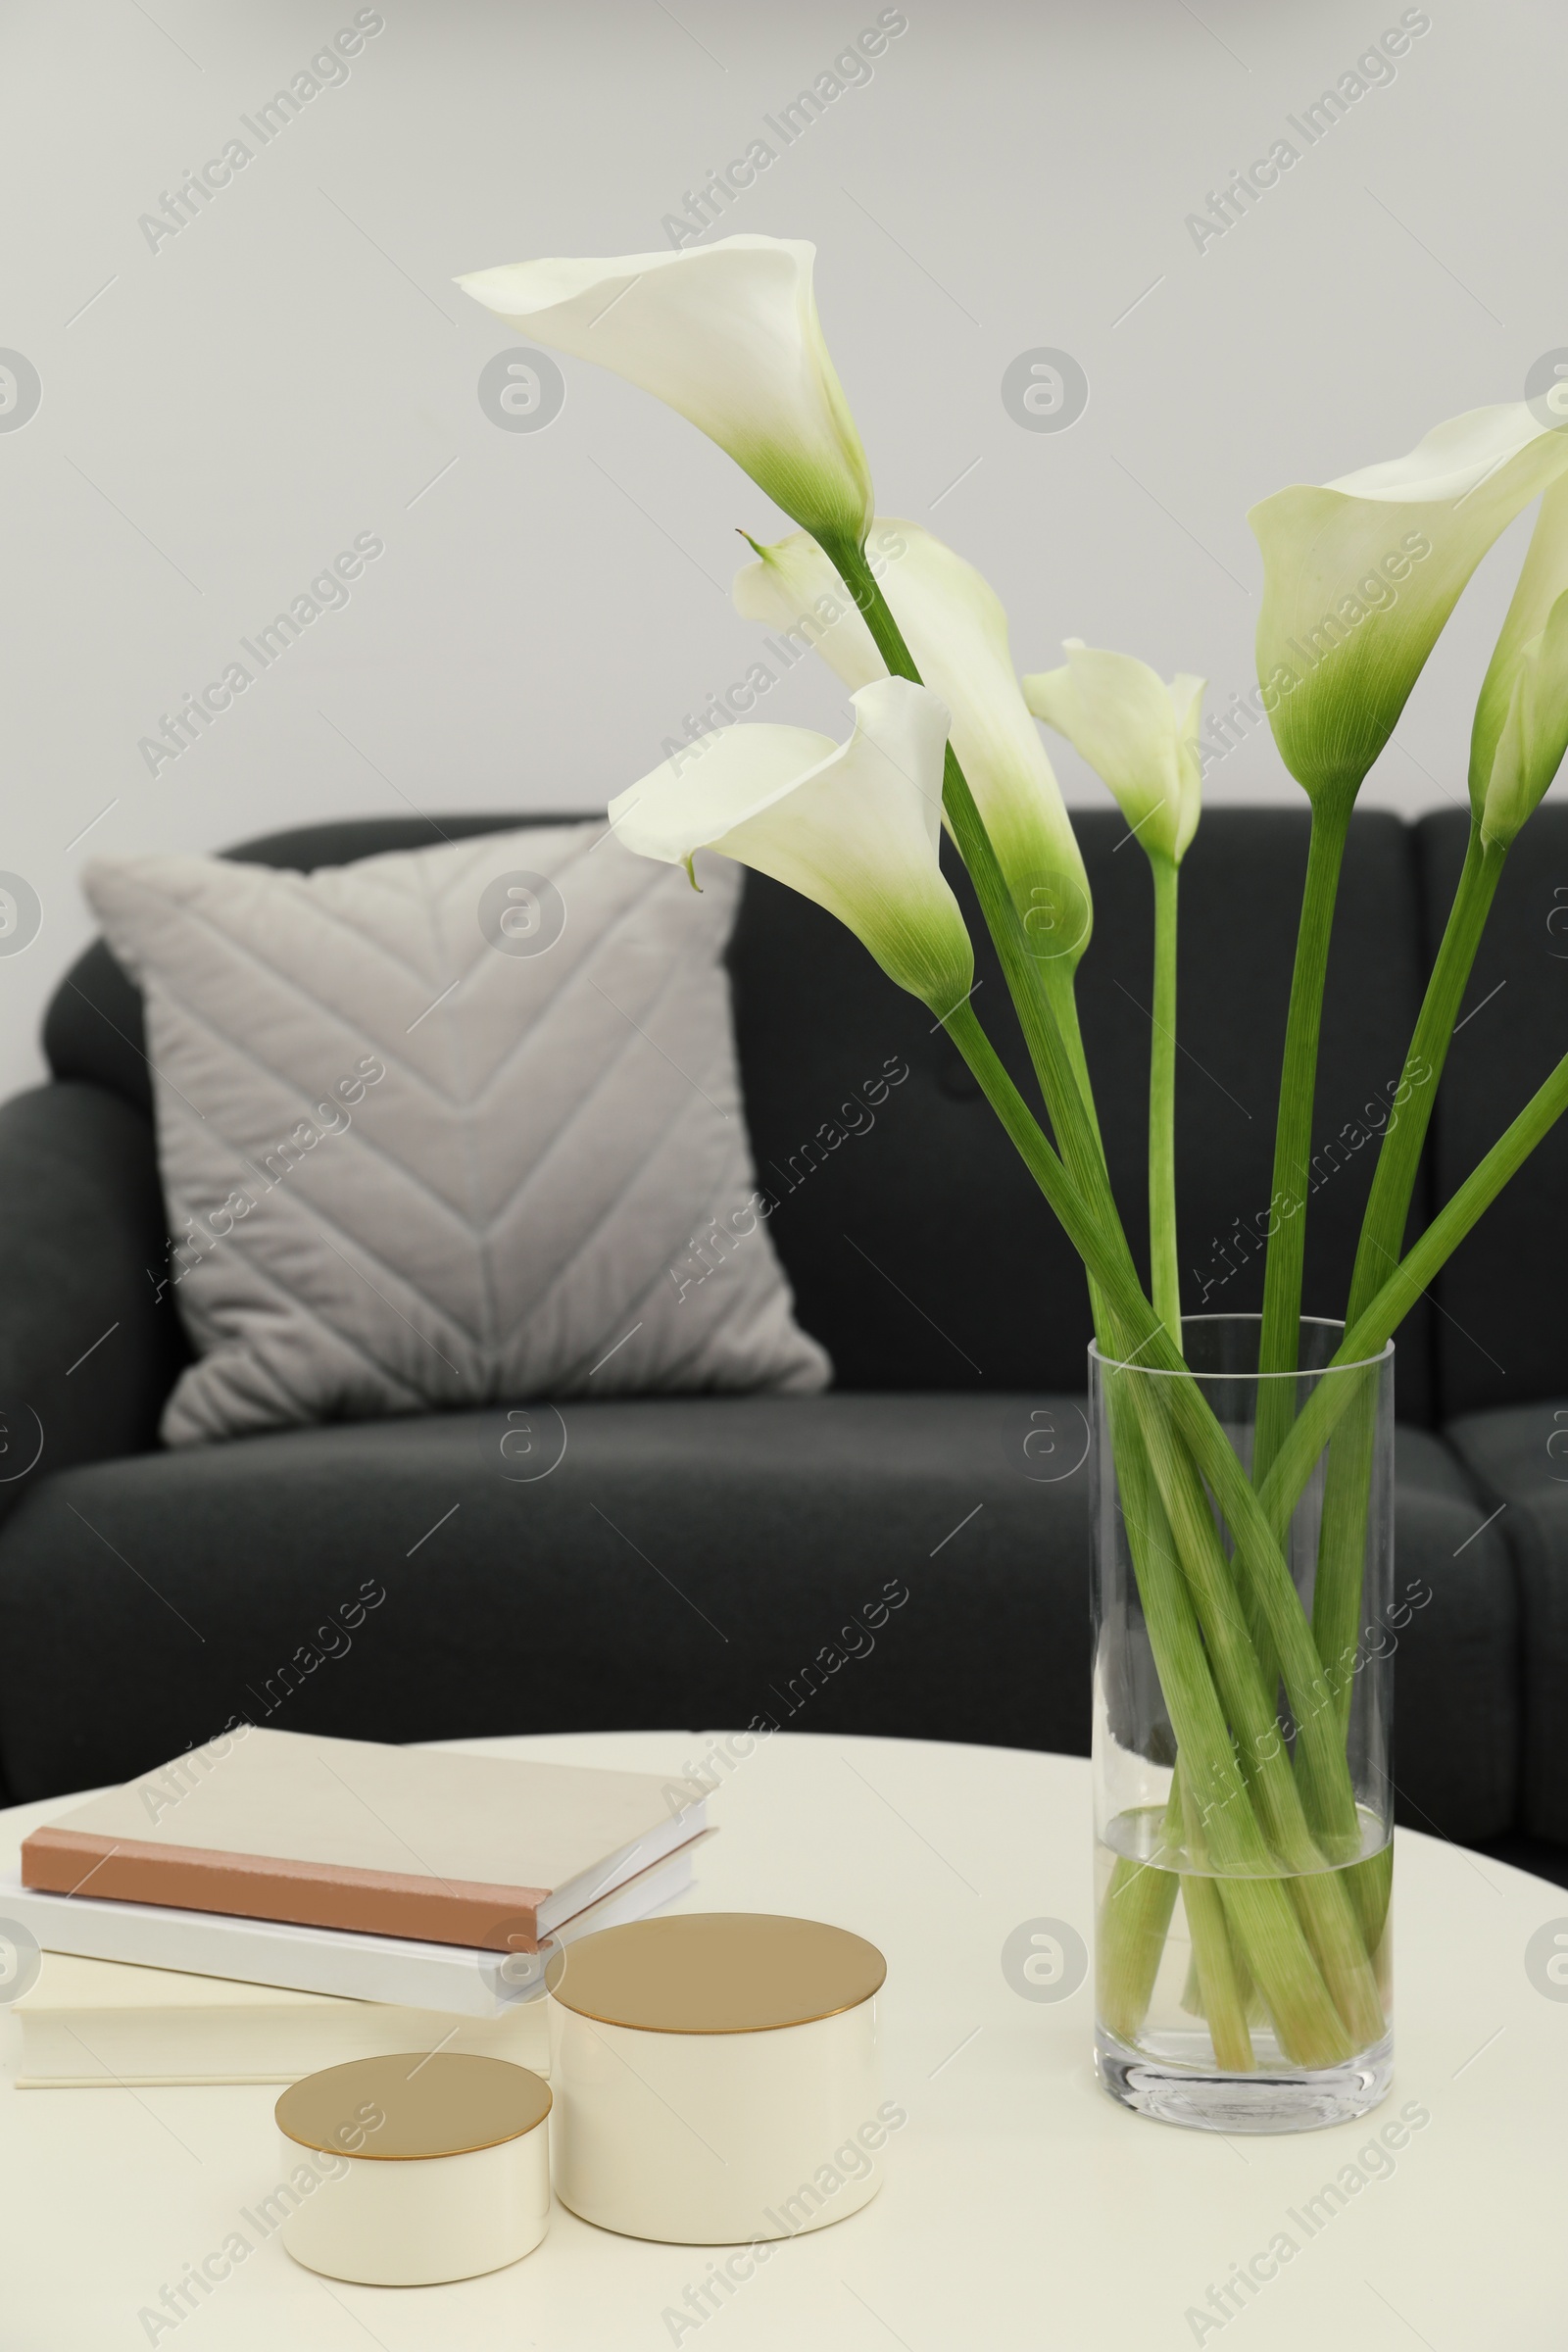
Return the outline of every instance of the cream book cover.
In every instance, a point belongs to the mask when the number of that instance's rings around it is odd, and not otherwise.
[[[365,2057],[443,2049],[498,2057],[548,2074],[548,2034],[544,2001],[524,2001],[495,2019],[459,2019],[437,2010],[351,1999],[76,1956],[45,1953],[37,1980],[13,2007],[23,2034],[18,2089],[102,2084],[287,2082],[322,2068]]]
[[[340,1740],[244,1726],[152,1774],[91,1799],[32,1832],[22,1847],[22,1883],[30,1888],[496,1949],[525,1949],[596,1898],[697,1836],[706,1823],[702,1791],[653,1775]]]

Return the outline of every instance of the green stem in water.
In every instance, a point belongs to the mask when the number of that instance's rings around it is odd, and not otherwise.
[[[1356,2050],[1377,2042],[1385,2029],[1380,2002],[1356,1918],[1338,1874],[1322,1870],[1323,1853],[1345,1860],[1360,1849],[1360,1826],[1348,1781],[1331,1819],[1311,1823],[1302,1805],[1326,1788],[1333,1766],[1344,1763],[1331,1717],[1320,1704],[1301,1740],[1306,1760],[1299,1785],[1284,1746],[1273,1698],[1242,1610],[1201,1482],[1170,1417],[1179,1384],[1135,1369],[1106,1375],[1128,1392],[1170,1526],[1219,1696],[1265,1838],[1290,1880],[1290,1892],[1326,1984]],[[1234,1802],[1228,1791],[1210,1799],[1195,1777],[1189,1779],[1187,1810],[1200,1834],[1209,1830],[1213,1805]],[[1184,1751],[1184,1767],[1191,1776],[1197,1759]],[[1252,1494],[1243,1473],[1239,1489]]]
[[[1115,1450],[1117,1482],[1147,1625],[1163,1694],[1195,1801],[1200,1801],[1215,1869],[1237,1875],[1233,1924],[1246,1962],[1264,1994],[1286,2051],[1300,2066],[1340,2064],[1357,2045],[1331,1994],[1257,1821],[1215,1688],[1186,1581],[1174,1555],[1161,1503],[1135,1427],[1129,1443],[1117,1432]],[[1101,1963],[1117,2003],[1116,2016],[1141,2023],[1159,1959],[1146,1942],[1155,1897],[1146,1886],[1137,1905],[1113,1926],[1119,1944]],[[1126,1399],[1111,1398],[1114,1413]]]
[[[1135,2045],[1149,2009],[1173,1912],[1178,1884],[1176,1874],[1150,1861],[1118,1855],[1102,1901],[1096,1939],[1097,2015],[1124,2044]]]
[[[1152,1302],[1179,1353],[1183,1350],[1178,1256],[1174,1132],[1179,873],[1175,860],[1161,853],[1150,853],[1154,890],[1154,979],[1151,1050],[1149,1128],[1149,1199]]]
[[[1491,840],[1474,823],[1455,897],[1414,1031],[1397,1094],[1384,1133],[1355,1260],[1346,1318],[1348,1329],[1363,1314],[1399,1257],[1417,1171],[1455,1021],[1506,858],[1506,847]],[[1335,1437],[1327,1468],[1313,1609],[1313,1634],[1326,1668],[1355,1653],[1361,1605],[1366,1521],[1375,1440],[1376,1389],[1368,1383]],[[1347,1673],[1340,1687],[1338,1704],[1342,1731],[1348,1726],[1353,1684]]]
[[[1392,1893],[1394,1847],[1392,1838],[1383,1846],[1345,1874],[1348,1887],[1358,1914],[1363,1939],[1372,1961],[1375,1976],[1386,2001],[1390,1975],[1388,1922]]]
[[[1182,1898],[1190,1934],[1199,1994],[1217,2065],[1231,2072],[1254,2072],[1255,2059],[1247,2018],[1249,1972],[1234,1947],[1217,1882],[1197,1870],[1181,1877]],[[1189,1854],[1200,1864],[1207,1858],[1200,1815],[1180,1794],[1185,1769],[1179,1761],[1172,1791],[1172,1810],[1181,1809]]]
[[[1323,998],[1336,895],[1354,795],[1341,794],[1314,804],[1305,883],[1290,999],[1280,1091],[1270,1209],[1276,1220],[1267,1248],[1259,1358],[1259,1374],[1291,1373],[1297,1370],[1312,1125]],[[1260,1379],[1257,1399],[1253,1477],[1261,1485],[1295,1414],[1295,1385],[1285,1380]]]
[[[1217,1881],[1197,1873],[1182,1876],[1181,1892],[1191,1938],[1200,1997],[1217,2066],[1231,2072],[1254,2072],[1256,2063],[1247,2019],[1247,1972],[1234,1950]]]

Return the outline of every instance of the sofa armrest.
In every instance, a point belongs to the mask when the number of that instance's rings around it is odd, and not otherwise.
[[[169,1250],[152,1124],[124,1101],[94,1084],[56,1081],[0,1104],[0,1518],[9,1514],[31,1485],[56,1468],[148,1449],[155,1445],[161,1407],[189,1349],[164,1278]]]
[[[1470,1472],[1517,1567],[1521,1594],[1520,1670],[1523,1696],[1522,1786],[1517,1828],[1527,1836],[1568,1847],[1568,1726],[1562,1701],[1568,1670],[1568,1392],[1555,1396],[1469,1413],[1450,1422],[1444,1433]]]

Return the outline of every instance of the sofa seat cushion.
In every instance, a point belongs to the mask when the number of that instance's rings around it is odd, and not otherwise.
[[[295,1729],[402,1740],[523,1731],[744,1725],[760,1716],[789,1729],[870,1732],[1086,1751],[1089,1724],[1087,1434],[1080,1406],[1036,1395],[608,1399],[283,1432],[76,1467],[40,1482],[0,1535],[0,1761],[14,1801],[122,1779],[214,1735],[235,1715]]]
[[[1517,1567],[1521,1594],[1522,1777],[1520,1827],[1534,1837],[1568,1843],[1568,1713],[1563,1700],[1568,1682],[1568,1396],[1557,1400],[1493,1408],[1456,1418],[1446,1433],[1491,1510],[1500,1513],[1488,1536],[1501,1539]]]
[[[1512,1557],[1498,1525],[1485,1525],[1491,1508],[1462,1463],[1433,1433],[1400,1425],[1396,1433],[1394,1632],[1397,1646],[1394,1680],[1396,1815],[1403,1825],[1471,1844],[1499,1837],[1515,1825],[1522,1783],[1521,1605]]]
[[[546,1405],[289,1432],[74,1468],[42,1480],[0,1534],[0,1761],[15,1801],[125,1778],[216,1734],[236,1715],[297,1729],[401,1740],[509,1732],[750,1724],[1086,1750],[1089,1737],[1089,1475],[1083,1403],[1036,1395],[834,1395],[820,1397],[651,1399]],[[1461,1466],[1435,1437],[1398,1432],[1396,1592],[1430,1591],[1397,1633],[1396,1710],[1400,1818],[1475,1841],[1513,1826],[1519,1742],[1517,1604],[1507,1549]]]

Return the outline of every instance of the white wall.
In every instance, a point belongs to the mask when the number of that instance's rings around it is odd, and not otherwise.
[[[738,523],[767,536],[778,522],[760,494],[691,429],[616,380],[568,361],[564,410],[543,432],[501,431],[478,405],[479,369],[516,338],[455,291],[454,272],[538,254],[635,252],[662,244],[662,220],[878,16],[878,0],[621,0],[617,6],[383,0],[384,29],[266,147],[240,125],[357,14],[351,0],[53,0],[9,24],[1,160],[10,249],[0,337],[39,370],[42,405],[23,429],[0,433],[6,698],[2,868],[23,874],[42,901],[40,936],[0,964],[4,1090],[31,1078],[40,1006],[90,927],[75,882],[88,856],[216,846],[311,816],[405,808],[592,807],[650,766],[685,712],[746,670],[756,634],[727,606]],[[1398,0],[906,0],[907,28],[735,205],[730,225],[816,239],[820,310],[888,511],[929,522],[988,571],[1008,604],[1021,666],[1049,664],[1068,632],[1209,675],[1218,698],[1250,683],[1259,566],[1244,512],[1264,493],[1403,451],[1437,418],[1521,393],[1530,363],[1568,338],[1562,306],[1561,158],[1568,18],[1547,0],[1437,0],[1396,71],[1312,148],[1285,127],[1402,16]],[[1471,704],[1527,525],[1488,561],[1366,792],[1407,809],[1461,794]],[[327,612],[178,760],[150,775],[137,744],[362,531],[385,541],[343,611]],[[1091,383],[1088,411],[1065,432],[1023,431],[1002,405],[1007,363],[1042,345],[1074,354]],[[1199,252],[1185,217],[1282,135],[1304,152],[1251,215]],[[199,217],[152,250],[138,218],[237,134],[256,152]],[[1211,770],[1211,803],[1294,795],[1265,738]],[[767,715],[835,725],[841,698],[806,663],[772,695]],[[1064,753],[1070,794],[1099,790]]]

